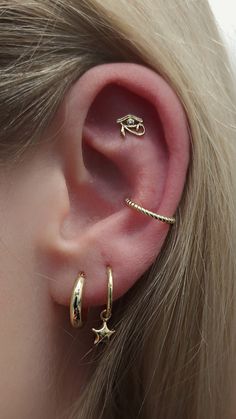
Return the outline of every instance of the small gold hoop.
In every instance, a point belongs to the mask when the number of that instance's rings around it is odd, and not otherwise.
[[[110,266],[106,267],[108,279],[108,287],[107,304],[107,308],[105,309],[100,313],[100,317],[103,323],[101,328],[99,329],[92,328],[92,330],[95,334],[96,336],[94,342],[95,346],[101,342],[107,342],[109,341],[111,336],[115,333],[115,330],[110,330],[108,326],[107,327],[107,323],[110,318],[112,314],[112,310],[113,290],[113,277],[112,270]]]
[[[85,276],[84,272],[80,272],[74,283],[70,303],[70,319],[72,326],[76,328],[80,328],[83,326],[82,315],[82,300],[84,284]]]
[[[112,309],[113,291],[113,277],[112,270],[110,266],[108,266],[106,267],[108,279],[108,285],[107,304],[107,308],[101,312],[101,316],[102,320],[108,321],[111,317],[112,313]]]
[[[162,222],[169,224],[174,224],[176,220],[172,217],[168,217],[161,215],[158,214],[148,210],[142,207],[133,201],[126,197],[125,202],[129,207],[133,208],[138,211],[144,214],[154,218]]]

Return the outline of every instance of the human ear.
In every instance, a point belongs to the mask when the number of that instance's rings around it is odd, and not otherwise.
[[[183,108],[176,94],[165,80],[155,72],[141,65],[130,63],[112,63],[97,66],[87,71],[70,88],[45,134],[50,145],[50,138],[55,138],[49,151],[52,164],[51,170],[58,172],[57,183],[50,185],[50,201],[43,202],[48,208],[39,240],[41,256],[45,262],[44,268],[55,280],[50,282],[50,291],[53,298],[58,304],[69,305],[74,281],[79,271],[84,271],[87,279],[84,291],[84,306],[106,304],[106,265],[112,266],[114,281],[114,300],[127,292],[156,259],[171,226],[136,211],[125,204],[125,198],[128,197],[145,208],[165,216],[173,216],[177,209],[184,188],[189,160],[189,139],[187,122]],[[131,113],[142,119],[146,130],[145,135],[137,136],[129,132],[123,137],[117,119]],[[56,196],[60,189],[60,200]]]

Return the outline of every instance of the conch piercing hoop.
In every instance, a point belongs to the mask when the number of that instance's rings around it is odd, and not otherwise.
[[[148,210],[142,207],[133,201],[126,197],[125,202],[129,207],[133,208],[138,211],[144,214],[154,218],[162,222],[169,224],[174,224],[176,220],[172,217],[169,217],[163,216]]]
[[[130,114],[127,115],[118,119],[115,121],[121,125],[121,133],[124,138],[125,136],[127,131],[137,136],[143,136],[145,133],[145,128],[143,124],[143,119],[134,115]]]
[[[73,327],[77,328],[81,328],[83,324],[82,317],[82,299],[83,291],[85,276],[84,272],[80,272],[74,283],[70,303],[70,320]]]
[[[112,312],[113,287],[113,277],[112,270],[110,266],[107,266],[108,286],[107,307],[107,308],[103,310],[100,314],[100,317],[103,322],[102,328],[98,329],[92,328],[92,330],[95,334],[96,335],[94,343],[95,345],[101,342],[105,342],[109,341],[111,335],[115,333],[115,330],[110,330],[107,325],[108,320],[111,318]]]

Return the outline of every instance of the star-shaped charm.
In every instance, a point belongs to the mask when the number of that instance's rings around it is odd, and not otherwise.
[[[103,325],[101,329],[95,329],[93,328],[92,330],[96,335],[95,339],[94,344],[97,344],[101,342],[105,342],[109,341],[111,335],[115,333],[115,330],[110,330],[107,325],[107,322],[105,321],[103,321]]]

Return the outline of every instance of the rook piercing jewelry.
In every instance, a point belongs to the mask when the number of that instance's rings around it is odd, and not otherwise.
[[[113,279],[112,270],[110,266],[107,266],[108,284],[107,308],[100,313],[100,317],[103,322],[102,328],[98,329],[92,328],[92,330],[95,334],[96,335],[95,339],[94,344],[97,344],[101,342],[108,342],[111,336],[111,335],[115,333],[115,330],[110,330],[107,325],[108,320],[111,318],[112,312],[112,307],[113,285]]]
[[[176,220],[172,217],[169,217],[163,216],[148,210],[142,207],[133,201],[128,198],[126,198],[125,201],[128,206],[144,214],[152,217],[162,222],[169,224],[174,224]]]
[[[81,328],[83,324],[82,317],[82,299],[85,276],[84,272],[80,272],[79,276],[75,280],[72,292],[70,303],[70,320],[73,327],[77,328]]]
[[[118,119],[115,121],[121,125],[121,133],[125,138],[126,132],[124,131],[127,131],[137,136],[143,136],[145,133],[145,128],[143,124],[143,119],[131,114],[129,114],[125,116]]]

